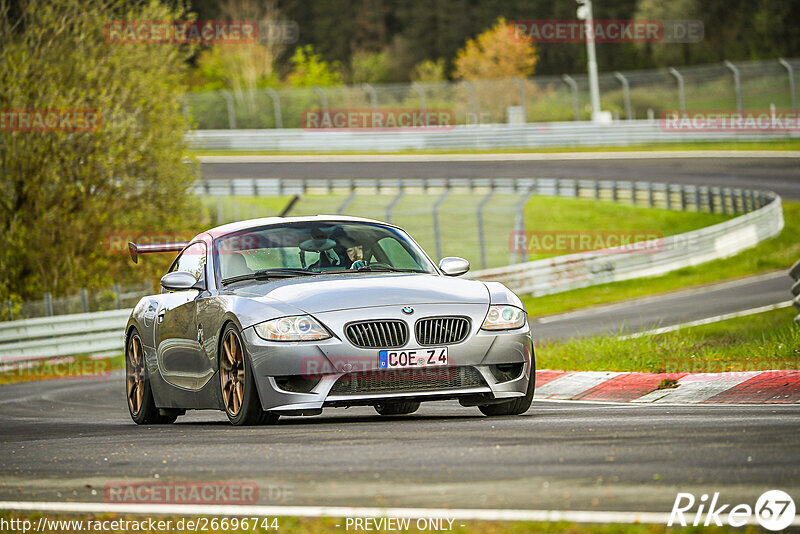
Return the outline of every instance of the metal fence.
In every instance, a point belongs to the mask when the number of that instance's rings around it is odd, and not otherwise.
[[[487,269],[528,261],[527,254],[512,252],[508,244],[513,232],[525,232],[524,207],[533,195],[600,200],[680,211],[698,211],[730,215],[757,210],[771,201],[771,194],[747,189],[647,182],[550,178],[430,178],[408,179],[368,178],[361,179],[257,178],[253,179],[207,179],[195,183],[194,193],[216,198],[217,222],[221,224],[235,220],[242,211],[236,199],[261,196],[277,197],[300,195],[289,215],[311,215],[330,213],[362,216],[393,222],[406,229],[427,250],[438,258],[450,255],[467,258],[476,268]]]
[[[0,321],[5,321],[28,318],[85,313],[109,310],[117,310],[131,308],[142,296],[154,293],[151,281],[141,283],[128,286],[120,286],[116,284],[109,288],[101,290],[90,290],[83,288],[76,294],[70,296],[53,298],[50,293],[45,293],[42,299],[19,302],[5,301],[0,309]]]
[[[323,109],[446,109],[453,112],[457,125],[479,125],[518,122],[551,122],[588,120],[591,114],[588,81],[586,74],[559,75],[497,80],[395,84],[365,84],[350,86],[266,89],[188,93],[184,97],[184,111],[199,130],[240,129],[283,129],[302,128],[303,111]],[[653,118],[668,110],[767,110],[772,105],[784,110],[798,110],[796,87],[800,84],[800,59],[777,59],[773,60],[715,64],[665,69],[602,73],[599,77],[602,109],[611,111],[615,118],[629,120]]]
[[[798,311],[800,311],[800,260],[793,265],[789,272],[789,276],[795,281],[791,289],[791,292],[793,296],[793,304]],[[794,320],[795,323],[800,324],[800,314],[798,314]]]

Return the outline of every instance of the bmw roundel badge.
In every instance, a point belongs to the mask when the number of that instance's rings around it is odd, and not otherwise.
[[[402,308],[402,312],[407,315],[413,314],[414,313],[414,309],[413,308],[409,306],[406,306]]]

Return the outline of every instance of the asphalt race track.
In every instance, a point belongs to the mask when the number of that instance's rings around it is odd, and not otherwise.
[[[606,334],[633,333],[731,314],[789,301],[791,296],[790,291],[793,281],[784,270],[701,287],[652,296],[555,315],[537,318],[535,308],[527,310],[533,318],[533,331],[535,340],[562,339],[572,337]]]
[[[748,157],[725,155],[718,157],[681,157],[681,154],[640,152],[625,154],[598,154],[586,153],[574,155],[544,154],[526,154],[518,159],[513,155],[490,155],[484,160],[470,158],[466,160],[456,155],[394,157],[386,156],[387,160],[357,161],[359,156],[332,157],[330,161],[318,161],[323,158],[282,156],[238,161],[228,157],[226,162],[211,162],[216,158],[208,158],[202,162],[202,175],[209,178],[260,178],[264,177],[351,178],[410,178],[525,177],[635,180],[734,187],[747,187],[772,190],[786,199],[800,199],[800,155],[793,153],[796,157]]]
[[[645,406],[536,402],[525,416],[486,418],[475,408],[463,408],[452,402],[426,404],[414,415],[383,420],[370,408],[331,409],[314,418],[282,418],[276,426],[233,428],[219,412],[199,412],[180,418],[174,426],[136,427],[126,413],[121,372],[106,380],[60,380],[0,387],[0,500],[102,502],[105,483],[127,481],[220,481],[253,482],[259,486],[259,504],[555,509],[669,512],[678,491],[700,494],[720,491],[722,502],[751,502],[766,489],[778,488],[793,494],[800,489],[800,451],[796,445],[800,414],[796,406]]]
[[[372,408],[328,409],[319,417],[282,419],[274,426],[233,428],[221,412],[193,412],[169,426],[137,427],[128,417],[121,372],[106,378],[31,382],[0,387],[0,500],[103,502],[103,485],[123,481],[225,481],[257,483],[260,504],[498,508],[670,512],[678,492],[720,494],[721,503],[753,503],[766,490],[779,489],[796,495],[800,488],[799,410],[796,405],[739,405],[665,406],[536,401],[525,416],[489,418],[453,402],[424,404],[416,414],[388,419],[377,415]],[[793,158],[668,159],[654,161],[641,159],[378,163],[204,163],[202,172],[211,177],[340,176],[548,176],[661,180],[677,182],[763,187],[800,200],[800,164]],[[774,273],[704,288],[540,319],[534,326],[534,335],[541,339],[615,331],[624,323],[632,330],[668,325],[789,300],[790,279],[783,273]]]

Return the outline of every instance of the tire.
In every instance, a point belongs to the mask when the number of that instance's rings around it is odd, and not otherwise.
[[[516,398],[507,402],[478,406],[479,410],[486,416],[496,416],[519,415],[523,414],[528,411],[532,403],[535,387],[535,370],[531,365],[531,372],[529,381],[525,396]]]
[[[373,405],[377,413],[384,416],[393,415],[406,415],[417,411],[420,406],[420,402],[408,401],[404,401],[400,402],[390,402],[377,404]]]
[[[261,405],[250,360],[240,334],[236,326],[232,324],[228,324],[222,333],[219,357],[219,370],[221,393],[223,401],[223,408],[231,424],[235,426],[245,426],[274,423],[279,419],[278,415],[263,411]]]
[[[138,425],[163,424],[171,424],[176,420],[179,414],[179,410],[159,410],[155,405],[150,384],[141,338],[138,332],[135,328],[129,335],[125,353],[126,387],[126,400],[132,420]]]

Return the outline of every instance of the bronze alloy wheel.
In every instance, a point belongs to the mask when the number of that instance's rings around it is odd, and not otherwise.
[[[145,372],[143,351],[141,341],[139,334],[135,334],[130,337],[126,358],[126,389],[129,408],[132,415],[137,415],[141,410],[144,397]]]
[[[230,416],[235,417],[239,414],[244,402],[245,386],[246,381],[245,362],[240,338],[233,329],[227,331],[223,340],[223,349],[221,357],[220,374],[223,398],[226,410]]]

